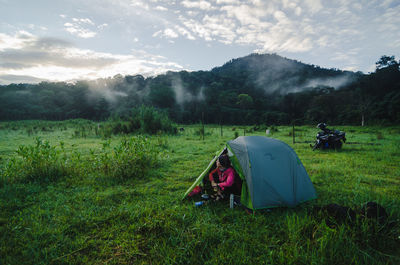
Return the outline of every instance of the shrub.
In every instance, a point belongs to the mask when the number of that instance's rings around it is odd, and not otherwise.
[[[1,160],[2,160],[0,156],[0,188],[4,188],[3,187],[6,182],[6,178],[4,166]]]
[[[278,132],[279,131],[278,128],[273,125],[271,127],[270,125],[270,130],[271,134],[273,132]]]
[[[20,146],[17,151],[17,153],[20,159],[12,159],[7,162],[2,171],[3,178],[25,180],[29,181],[46,182],[55,181],[67,175],[73,174],[73,167],[68,168],[66,165],[66,156],[62,156],[60,151],[56,150],[55,147],[50,146],[48,141],[43,142],[40,138],[36,138],[36,144],[33,146]]]
[[[0,188],[7,182],[23,181],[45,183],[53,182],[65,178],[66,176],[75,177],[79,176],[82,177],[87,174],[103,175],[119,179],[142,178],[148,173],[150,169],[158,165],[159,161],[159,153],[157,147],[147,139],[143,137],[134,137],[122,140],[117,146],[110,150],[110,141],[103,143],[103,148],[98,155],[92,149],[91,154],[83,160],[81,153],[75,151],[69,155],[64,151],[64,144],[61,142],[61,149],[58,150],[47,142],[37,138],[35,146],[20,146],[17,152],[19,158],[15,158],[11,159],[5,163],[0,164]],[[159,141],[166,148],[167,144],[166,140],[160,138]]]
[[[102,153],[98,156],[97,163],[98,163],[97,168],[101,170],[105,175],[121,179],[138,178],[144,177],[149,171],[152,168],[158,164],[158,153],[155,146],[147,139],[143,137],[133,137],[131,138],[122,140],[110,153],[108,150],[109,144],[103,144]]]
[[[252,128],[247,128],[245,127],[244,129],[245,133],[253,133],[254,131],[254,129]]]
[[[197,135],[204,136],[205,132],[205,130],[203,126],[202,126],[197,130],[195,131],[195,135]]]
[[[165,112],[158,110],[153,107],[148,107],[143,105],[139,108],[132,109],[132,115],[127,122],[122,121],[118,119],[109,120],[104,127],[103,132],[103,137],[108,138],[113,134],[124,134],[133,133],[139,131],[150,134],[156,134],[160,132],[171,134],[177,134],[177,129],[176,127]]]
[[[140,129],[141,127],[141,122],[138,116],[134,117],[133,117],[129,119],[129,131],[132,132]]]
[[[140,127],[144,133],[155,134],[160,131],[166,133],[175,134],[177,131],[176,127],[165,112],[158,110],[153,107],[147,107],[143,105],[140,108],[133,111],[134,118],[139,119],[140,121]]]
[[[115,122],[112,126],[112,133],[115,134],[119,134],[123,132],[122,126],[121,122]]]

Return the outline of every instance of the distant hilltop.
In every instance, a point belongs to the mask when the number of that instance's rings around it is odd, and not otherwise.
[[[275,54],[252,54],[237,59],[233,59],[223,65],[223,66],[212,69],[213,73],[223,76],[240,77],[255,86],[262,89],[268,93],[272,93],[277,92],[281,94],[285,94],[291,92],[297,92],[319,86],[326,86],[336,88],[340,88],[352,82],[361,73],[357,73],[335,69],[326,69],[318,66],[305,64],[298,61],[285,58]]]

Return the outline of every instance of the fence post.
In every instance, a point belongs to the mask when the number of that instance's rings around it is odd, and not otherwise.
[[[295,144],[295,125],[293,121],[292,126],[292,130],[293,140],[293,144]]]
[[[205,130],[204,125],[204,112],[202,112],[202,140],[204,141]]]

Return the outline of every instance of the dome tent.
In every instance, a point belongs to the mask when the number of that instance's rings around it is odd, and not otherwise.
[[[316,193],[312,183],[305,169],[294,150],[290,146],[283,142],[275,139],[262,136],[242,136],[227,142],[226,146],[233,167],[243,181],[241,196],[241,203],[247,207],[254,210],[258,209],[282,206],[287,206],[292,207],[304,201],[316,198]],[[218,157],[223,151],[221,151],[210,163],[208,166],[185,193],[184,197],[198,185],[207,174],[215,162]]]

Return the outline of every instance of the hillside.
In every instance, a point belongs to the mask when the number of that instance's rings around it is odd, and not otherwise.
[[[264,90],[267,94],[276,92],[280,94],[286,94],[290,92],[298,92],[318,86],[325,86],[334,87],[335,89],[340,88],[353,81],[359,74],[347,71],[343,71],[336,69],[325,69],[317,66],[305,64],[298,61],[285,58],[275,54],[252,54],[248,56],[232,60],[220,67],[213,68],[212,72],[223,77],[233,77],[237,79],[242,79],[256,87]]]
[[[234,59],[219,67],[214,68],[210,71],[193,71],[169,72],[154,77],[132,76],[124,76],[118,75],[111,78],[88,81],[79,81],[73,84],[61,82],[55,83],[44,82],[37,84],[13,84],[0,87],[0,120],[39,119],[61,120],[75,118],[83,118],[95,120],[104,120],[112,115],[127,119],[131,114],[131,110],[144,104],[165,110],[174,121],[182,123],[195,123],[203,120],[207,123],[240,124],[288,124],[294,121],[298,123],[316,123],[321,121],[338,124],[360,124],[362,117],[370,124],[379,123],[400,123],[400,116],[398,107],[400,100],[400,78],[399,63],[392,57],[386,57],[392,60],[383,60],[375,72],[368,75],[334,69],[326,69],[313,65],[309,65],[274,54],[252,54],[241,58]]]

